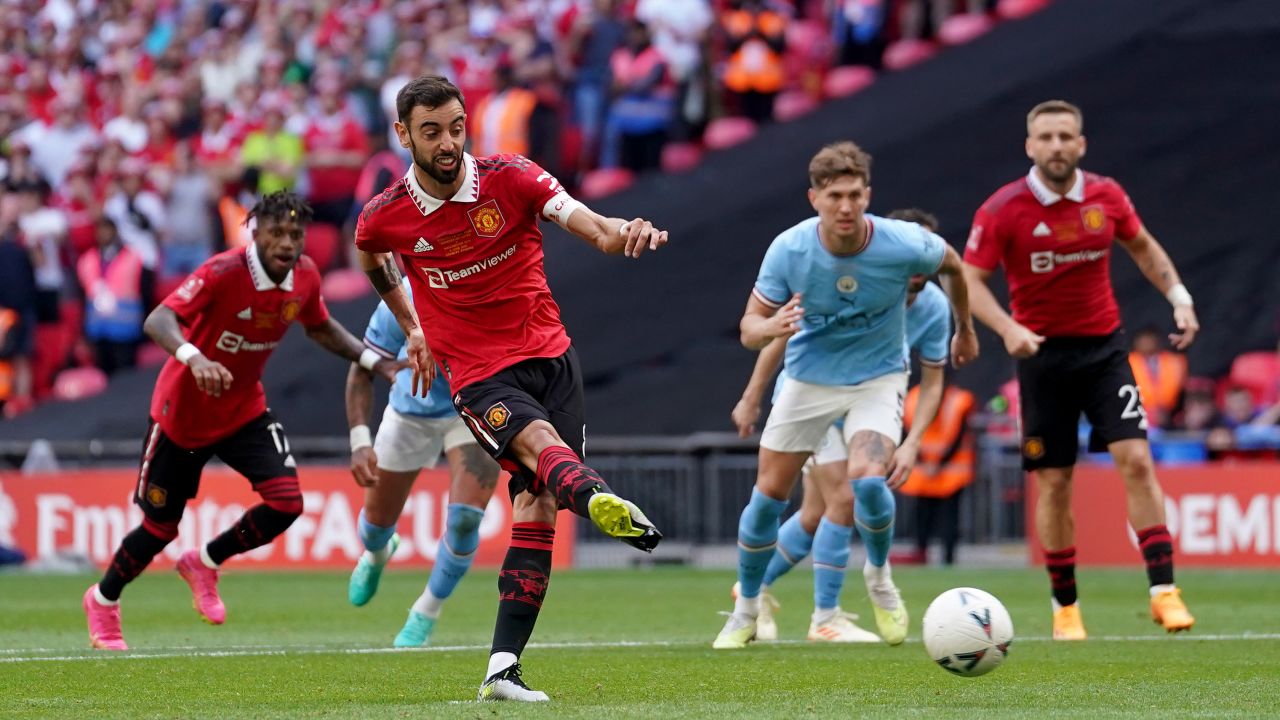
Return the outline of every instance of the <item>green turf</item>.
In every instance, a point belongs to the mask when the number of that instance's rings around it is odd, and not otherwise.
[[[0,575],[0,718],[293,717],[580,717],[584,718],[927,717],[984,714],[996,717],[1259,717],[1280,715],[1280,624],[1273,609],[1280,596],[1280,575],[1273,572],[1181,572],[1179,578],[1198,623],[1191,635],[1169,638],[1149,620],[1141,570],[1081,572],[1082,606],[1092,639],[1085,643],[1051,644],[1046,580],[1041,570],[899,569],[894,573],[912,612],[913,640],[902,646],[829,647],[802,643],[811,602],[811,574],[798,572],[780,583],[780,631],[790,643],[753,646],[742,652],[713,652],[708,646],[722,624],[733,573],[671,569],[561,573],[555,577],[534,641],[571,647],[533,646],[524,655],[525,679],[552,696],[550,707],[476,705],[471,702],[484,670],[496,599],[492,571],[479,571],[464,581],[440,620],[435,643],[464,649],[384,652],[425,578],[422,573],[388,572],[380,594],[364,609],[347,606],[345,575],[226,573],[221,586],[230,612],[225,627],[208,627],[197,620],[186,587],[173,572],[150,572],[127,590],[123,614],[131,654],[104,658],[90,650],[79,602],[90,577]],[[918,640],[918,619],[934,594],[959,584],[981,587],[1003,599],[1012,614],[1017,636],[1006,664],[982,679],[953,678],[928,660]],[[845,609],[871,616],[857,572],[845,590]],[[624,640],[640,644],[633,647],[590,647]]]

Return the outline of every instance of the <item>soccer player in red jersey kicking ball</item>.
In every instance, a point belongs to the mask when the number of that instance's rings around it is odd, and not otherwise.
[[[1016,358],[1020,389],[1023,467],[1034,474],[1039,493],[1035,521],[1051,579],[1054,639],[1079,640],[1087,637],[1077,601],[1073,520],[1070,506],[1072,473],[1078,452],[1077,425],[1082,411],[1093,426],[1090,447],[1109,450],[1125,484],[1129,521],[1137,533],[1150,584],[1151,617],[1170,632],[1190,629],[1194,622],[1174,585],[1172,540],[1165,524],[1163,500],[1146,435],[1147,419],[1128,359],[1118,309],[1108,274],[1113,240],[1131,255],[1145,276],[1171,302],[1177,332],[1169,336],[1179,351],[1191,345],[1199,328],[1191,297],[1166,252],[1143,225],[1128,196],[1115,180],[1079,170],[1078,163],[1086,148],[1079,108],[1057,100],[1038,104],[1028,115],[1026,153],[1035,164],[1027,176],[1003,186],[978,209],[965,251],[965,273],[972,292],[974,314],[1001,336],[1008,352]],[[1003,310],[985,284],[997,266],[1003,264],[1008,282],[1012,317]]]
[[[302,256],[305,229],[312,209],[294,193],[281,192],[267,195],[251,209],[248,218],[255,222],[252,244],[215,255],[203,264],[148,317],[143,328],[151,338],[173,356],[161,370],[153,395],[150,417],[134,499],[143,511],[143,523],[125,537],[101,580],[87,590],[82,598],[92,644],[98,649],[127,650],[121,628],[119,600],[121,592],[177,534],[186,503],[196,495],[203,466],[215,456],[247,478],[262,499],[229,529],[199,549],[183,553],[176,568],[191,587],[196,611],[210,624],[223,624],[227,613],[217,591],[218,568],[229,558],[269,543],[288,528],[304,509],[295,466],[283,428],[267,408],[260,378],[267,359],[295,319],[305,327],[308,336],[331,353],[360,363],[390,380],[400,365],[367,349],[330,316],[320,293],[321,277],[312,261]]]
[[[546,281],[539,217],[550,219],[604,252],[635,257],[666,244],[667,234],[646,221],[601,217],[571,197],[551,175],[521,155],[472,156],[464,152],[466,112],[462,93],[445,78],[427,75],[408,83],[398,94],[396,132],[415,160],[408,172],[365,206],[355,230],[360,262],[405,333],[415,395],[433,380],[436,357],[454,390],[453,403],[481,446],[513,474],[509,484],[514,506],[512,540],[499,576],[500,603],[488,669],[479,693],[479,700],[547,701],[547,694],[529,689],[520,678],[519,657],[530,636],[548,587],[557,507],[590,518],[604,533],[650,552],[662,537],[636,506],[612,493],[597,472],[582,462],[585,428],[581,370]],[[404,262],[413,292],[412,304],[402,289],[394,254]]]

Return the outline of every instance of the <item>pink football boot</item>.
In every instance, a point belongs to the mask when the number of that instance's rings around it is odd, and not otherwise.
[[[95,649],[120,651],[129,649],[122,637],[120,609],[120,605],[102,605],[95,598],[96,584],[87,589],[83,597],[82,605],[86,615],[91,643]]]
[[[202,562],[199,550],[188,550],[180,558],[175,568],[191,588],[193,595],[193,607],[208,624],[219,625],[224,623],[226,616],[226,609],[217,592],[218,571],[209,568]]]

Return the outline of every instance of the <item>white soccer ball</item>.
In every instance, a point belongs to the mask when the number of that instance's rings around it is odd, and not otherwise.
[[[974,588],[962,587],[948,590],[941,594],[930,604],[923,617],[923,640],[928,655],[944,669],[954,674],[966,677],[974,677],[988,673],[1004,661],[1014,636],[1012,621],[1004,605],[990,593]]]

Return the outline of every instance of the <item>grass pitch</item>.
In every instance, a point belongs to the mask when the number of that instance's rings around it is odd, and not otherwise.
[[[89,650],[79,598],[93,577],[0,574],[0,718],[292,717],[417,718],[455,717],[658,718],[936,717],[984,714],[1000,717],[1280,717],[1280,573],[1182,570],[1178,579],[1198,623],[1192,633],[1170,638],[1149,620],[1142,570],[1079,572],[1084,615],[1091,639],[1083,643],[1051,643],[1047,580],[1041,570],[896,569],[895,575],[912,615],[913,634],[906,645],[832,647],[803,642],[811,606],[811,574],[796,571],[775,588],[784,606],[778,618],[783,642],[728,653],[709,649],[728,608],[733,572],[678,569],[564,572],[553,576],[550,594],[524,662],[526,680],[552,697],[549,706],[481,705],[472,702],[484,671],[496,604],[494,570],[478,570],[466,578],[446,606],[430,650],[390,650],[389,645],[426,578],[423,572],[388,572],[378,596],[364,609],[347,605],[345,574],[224,573],[221,589],[229,610],[227,625],[210,628],[199,621],[177,573],[157,567],[127,589],[122,610],[130,653],[107,655]],[[1016,636],[1008,660],[988,677],[953,678],[928,660],[919,641],[919,617],[936,593],[961,584],[983,588],[1001,598],[1012,614]],[[845,589],[844,606],[874,627],[859,573],[853,572]]]

